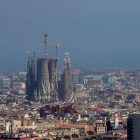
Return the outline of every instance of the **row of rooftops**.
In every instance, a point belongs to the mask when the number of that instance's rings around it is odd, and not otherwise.
[[[137,78],[139,81],[139,76],[135,77],[135,76],[128,75],[122,74],[124,75],[115,75],[118,80],[124,79],[122,80],[124,81],[116,81],[116,83],[108,84],[96,85],[79,85],[85,89],[85,91],[90,93],[89,96],[85,97],[81,97],[77,98],[75,103],[73,106],[76,108],[73,113],[71,113],[57,114],[56,112],[53,114],[48,114],[48,112],[46,112],[45,117],[41,118],[40,117],[40,108],[46,105],[46,104],[32,102],[25,100],[25,97],[19,97],[19,95],[11,94],[11,93],[0,96],[1,97],[0,102],[3,103],[0,107],[0,111],[1,113],[0,115],[2,119],[9,120],[4,118],[8,117],[10,121],[11,120],[18,120],[23,119],[28,120],[32,120],[36,126],[40,128],[40,130],[38,130],[38,133],[43,133],[43,131],[47,131],[49,132],[54,131],[58,131],[53,129],[52,130],[43,130],[43,126],[44,126],[46,122],[51,123],[55,125],[56,123],[60,124],[60,129],[67,129],[72,128],[81,129],[91,125],[95,127],[94,123],[95,124],[100,123],[106,123],[107,120],[110,120],[112,127],[113,130],[109,130],[115,132],[113,133],[118,133],[121,124],[123,127],[121,132],[122,134],[126,132],[125,127],[127,124],[127,117],[130,112],[139,112],[139,91],[138,84],[134,82]],[[61,108],[67,108],[69,104],[63,103],[58,101],[57,103],[53,103],[49,105],[54,107],[58,106]],[[51,119],[46,119],[47,115]],[[118,122],[118,126],[115,126],[117,123]],[[116,123],[115,120],[119,120]],[[60,119],[61,117],[65,119]],[[36,129],[33,131],[37,131]],[[98,132],[93,131],[96,133]],[[134,86],[131,85],[133,84]],[[51,116],[48,115],[53,115]],[[42,127],[39,126],[41,125]]]

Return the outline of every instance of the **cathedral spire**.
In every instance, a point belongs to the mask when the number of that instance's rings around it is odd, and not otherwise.
[[[26,95],[27,93],[26,99],[28,99],[29,101],[30,97],[30,57],[28,57],[27,66],[27,74],[26,87]]]

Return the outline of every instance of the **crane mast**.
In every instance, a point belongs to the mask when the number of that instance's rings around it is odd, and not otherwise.
[[[47,39],[48,33],[47,35],[46,31],[45,29],[45,33],[43,32],[42,31],[42,35],[43,33],[45,37],[44,44],[38,44],[41,45],[45,46],[45,52],[44,56],[47,57],[47,46],[56,46],[56,59],[58,56],[58,47],[61,46],[62,48],[62,44],[56,44],[58,43],[54,44],[47,44]]]
[[[27,51],[23,53],[33,53],[34,55],[34,63],[36,60],[36,54],[41,52],[31,51]]]

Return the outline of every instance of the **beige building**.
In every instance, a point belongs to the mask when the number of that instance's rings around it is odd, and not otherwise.
[[[21,82],[14,82],[13,84],[13,88],[16,89],[25,89],[25,83]]]
[[[86,97],[90,94],[86,94],[85,88],[83,84],[76,84],[74,88],[74,92],[76,93],[76,97]]]
[[[106,132],[106,123],[104,122],[96,122],[97,134],[107,133]]]
[[[28,128],[32,128],[32,129],[36,128],[33,124],[32,120],[20,119],[16,119],[18,120],[12,120],[12,129],[13,133],[16,133],[17,130],[24,130]]]
[[[0,133],[2,133],[6,132],[6,126],[5,121],[6,120],[2,119],[0,121]]]

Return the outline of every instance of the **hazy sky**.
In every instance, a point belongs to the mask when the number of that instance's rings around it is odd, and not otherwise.
[[[85,67],[93,67],[98,69],[104,67],[121,67],[131,69],[140,67],[140,1],[138,0],[68,0],[4,0],[0,0],[0,72],[4,69],[7,71],[26,71],[26,67],[28,54],[24,54],[24,51],[32,51],[34,50],[42,52],[38,56],[44,56],[44,47],[37,44],[44,43],[44,37],[42,33],[46,28],[48,35],[48,43],[52,44],[57,42],[62,44],[63,48],[59,48],[59,55],[60,61],[59,65],[62,66],[65,52],[69,52],[71,58],[72,68]],[[55,47],[51,46],[48,46],[48,56],[55,56]]]

